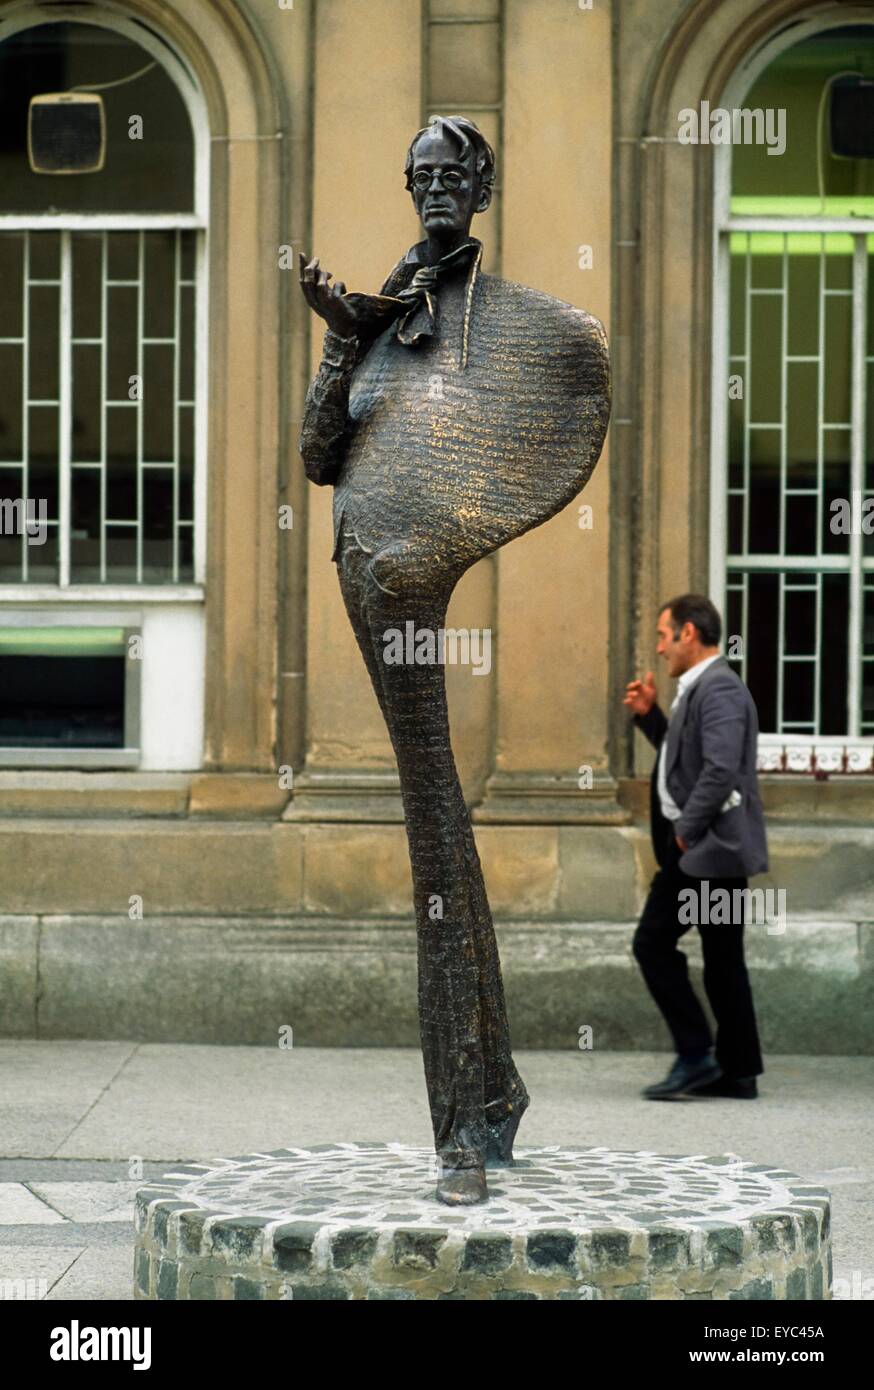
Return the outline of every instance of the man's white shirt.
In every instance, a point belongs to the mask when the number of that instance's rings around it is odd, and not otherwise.
[[[666,782],[666,753],[668,737],[666,732],[659,750],[657,761],[657,789],[663,815],[669,820],[674,821],[678,820],[682,813],[668,790]],[[681,701],[687,694],[690,688],[713,662],[719,659],[719,653],[713,656],[705,659],[690,668],[678,678],[677,692],[670,708],[670,718],[674,714]],[[739,792],[734,790],[720,809],[723,812],[740,803],[741,799]]]

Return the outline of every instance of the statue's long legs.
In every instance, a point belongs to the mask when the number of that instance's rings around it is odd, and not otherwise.
[[[454,579],[411,597],[394,597],[379,586],[370,570],[371,556],[346,537],[337,560],[343,598],[385,719],[397,758],[411,859],[418,944],[420,1030],[436,1150],[446,1170],[482,1168],[487,1156],[508,1158],[513,1136],[506,1131],[509,1116],[513,1133],[529,1099],[512,1059],[498,952],[473,833],[451,750],[444,672],[441,664],[389,664],[384,661],[385,635],[391,628],[405,632],[407,622],[436,634],[443,625]]]

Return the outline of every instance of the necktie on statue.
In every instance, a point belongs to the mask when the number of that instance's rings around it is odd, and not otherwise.
[[[396,333],[398,340],[406,346],[414,346],[422,340],[432,337],[437,329],[439,310],[435,292],[441,277],[446,271],[468,264],[480,251],[479,243],[472,240],[455,249],[433,265],[418,267],[409,285],[399,291],[394,291],[394,296],[408,306],[406,310],[397,320]]]

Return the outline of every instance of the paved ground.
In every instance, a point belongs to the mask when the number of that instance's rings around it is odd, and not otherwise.
[[[130,1298],[132,1235],[130,1208],[132,1191],[180,1160],[206,1160],[253,1151],[350,1139],[431,1143],[420,1056],[415,1050],[278,1049],[117,1043],[8,1041],[0,1045],[0,1298],[4,1279],[33,1280],[32,1290],[51,1299]],[[663,1075],[670,1060],[664,1053],[517,1052],[518,1066],[534,1099],[519,1133],[519,1146],[562,1143],[667,1153],[736,1154],[746,1160],[783,1166],[832,1189],[837,1291],[851,1297],[874,1297],[874,1065],[869,1057],[770,1057],[756,1103],[704,1100],[657,1104],[639,1099],[640,1086]]]

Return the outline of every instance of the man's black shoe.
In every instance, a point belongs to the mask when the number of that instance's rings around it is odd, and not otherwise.
[[[723,1075],[720,1079],[692,1087],[689,1093],[696,1096],[743,1099],[755,1099],[758,1095],[756,1076],[740,1078]]]
[[[722,1070],[710,1055],[696,1062],[688,1062],[678,1057],[665,1080],[646,1087],[642,1092],[643,1097],[654,1100],[673,1099],[681,1096],[690,1091],[693,1086],[700,1086],[717,1081],[722,1075]]]

